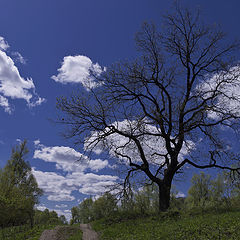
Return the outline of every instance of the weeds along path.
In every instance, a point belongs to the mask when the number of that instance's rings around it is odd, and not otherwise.
[[[83,240],[97,240],[99,239],[97,233],[93,230],[92,229],[90,225],[91,224],[80,224],[80,229],[82,230],[83,234]]]

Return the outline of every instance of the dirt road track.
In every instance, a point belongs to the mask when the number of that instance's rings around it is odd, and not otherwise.
[[[60,236],[59,235],[59,227],[54,228],[56,229],[50,230],[45,230],[42,234],[39,240],[63,240],[65,239]]]
[[[42,234],[39,240],[65,240],[69,238],[71,236],[76,233],[76,230],[79,230],[79,227],[76,228],[75,226],[58,226],[54,228],[56,229],[50,230],[45,230]],[[96,239],[94,238],[88,238],[91,239]]]
[[[82,230],[83,234],[83,240],[99,240],[97,233],[93,230],[92,229],[90,225],[91,224],[80,224],[80,229]]]

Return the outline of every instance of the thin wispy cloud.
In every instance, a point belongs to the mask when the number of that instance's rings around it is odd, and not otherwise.
[[[16,62],[20,62],[22,64],[26,64],[26,59],[18,52],[12,52],[11,54],[13,57],[15,61]]]
[[[97,154],[101,154],[103,152],[108,148],[109,154],[113,157],[118,158],[119,160],[129,166],[129,161],[127,157],[122,156],[127,156],[131,158],[133,162],[137,163],[142,162],[140,154],[136,145],[134,141],[127,137],[121,135],[117,133],[110,133],[112,132],[111,128],[105,128],[103,131],[93,132],[91,134],[87,139],[86,137],[84,146],[86,151],[91,150]],[[164,155],[166,155],[167,151],[165,147],[165,143],[164,139],[158,136],[156,138],[152,133],[159,134],[160,130],[155,126],[148,124],[146,119],[146,123],[140,123],[137,121],[122,120],[124,121],[114,122],[110,125],[117,127],[115,128],[127,134],[132,135],[138,135],[144,132],[144,137],[138,140],[140,141],[146,157],[152,165],[159,165],[165,161]],[[191,140],[186,140],[183,146],[179,156],[179,161],[183,161],[185,156],[188,155],[191,150],[195,149],[195,145]],[[96,141],[97,138],[100,141]],[[107,136],[105,138],[106,132]]]
[[[9,47],[9,45],[8,44],[2,36],[0,36],[0,50],[3,50],[4,51],[8,49]]]
[[[215,120],[221,118],[222,113],[227,114],[232,114],[236,116],[240,117],[240,64],[232,67],[226,72],[221,72],[210,77],[206,78],[206,80],[198,85],[195,90],[195,93],[199,95],[202,99],[206,99],[216,95],[214,104],[208,112],[208,117]]]

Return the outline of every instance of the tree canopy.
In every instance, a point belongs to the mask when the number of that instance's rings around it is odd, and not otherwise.
[[[1,217],[0,221],[2,226],[14,225],[18,225],[29,222],[33,225],[34,210],[34,206],[38,203],[39,198],[42,194],[42,190],[38,186],[37,182],[35,178],[31,172],[31,168],[28,162],[25,161],[25,158],[28,152],[27,146],[27,142],[25,141],[19,145],[12,149],[12,153],[11,157],[7,162],[6,166],[0,171],[0,195]]]

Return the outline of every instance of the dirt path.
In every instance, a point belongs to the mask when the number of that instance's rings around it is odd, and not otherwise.
[[[55,229],[51,230],[45,230],[42,234],[39,240],[65,240],[69,238],[69,236],[71,236],[77,232],[75,231],[79,231],[79,226],[78,228],[71,226],[57,226]]]
[[[59,240],[62,238],[59,238],[58,230],[54,229],[52,230],[45,230],[42,234],[39,240]]]
[[[90,225],[91,224],[80,224],[80,229],[82,230],[83,234],[83,240],[97,240],[99,239],[97,233],[93,230],[92,229]]]

